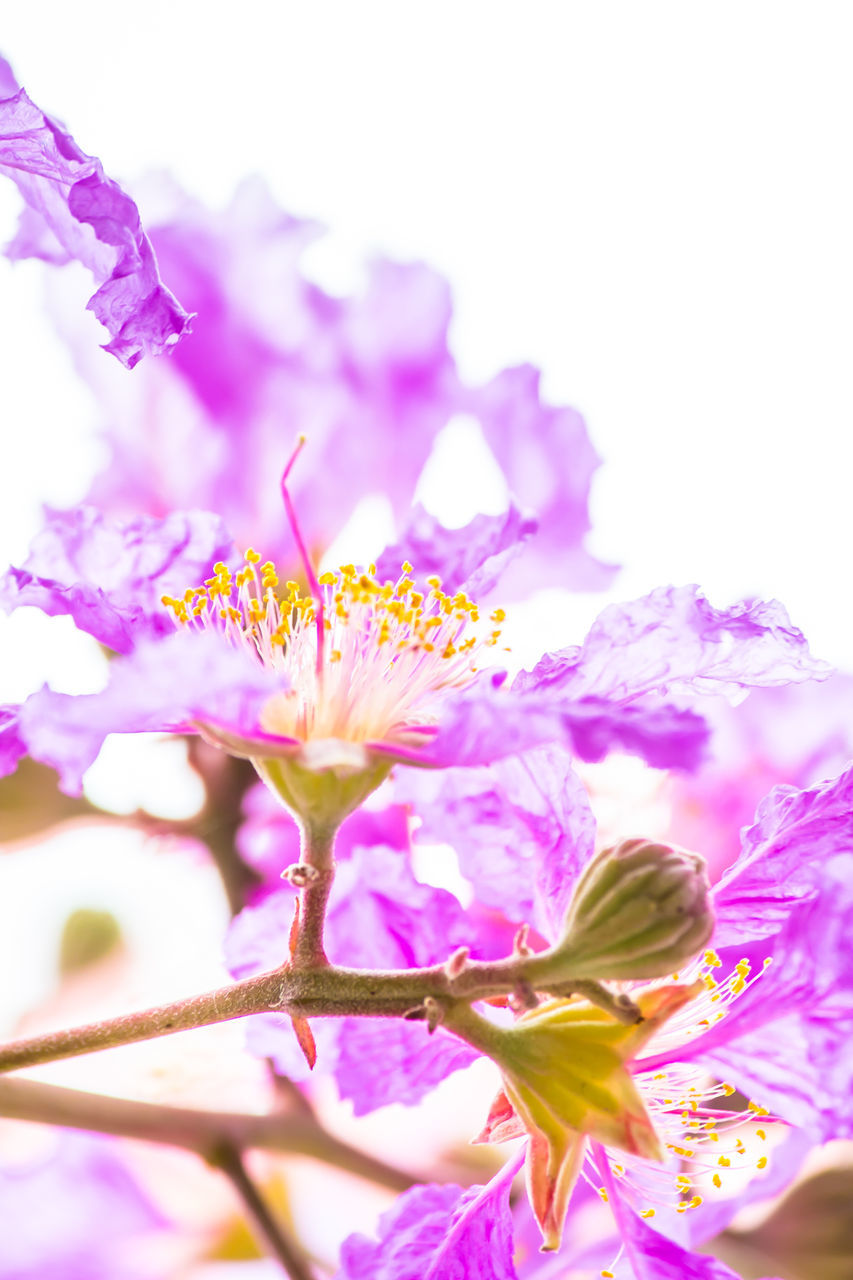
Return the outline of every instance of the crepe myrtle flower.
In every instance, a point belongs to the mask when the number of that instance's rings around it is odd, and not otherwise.
[[[58,265],[77,260],[90,270],[99,286],[87,306],[108,330],[111,340],[104,348],[132,369],[144,354],[169,352],[188,330],[192,318],[162,282],[151,242],[143,229],[137,205],[116,182],[106,176],[99,160],[84,153],[60,122],[40,110],[18,84],[8,63],[0,56],[0,171],[15,183],[26,205],[15,237],[4,251],[12,260],[36,257]]]
[[[657,766],[695,766],[707,736],[705,721],[685,703],[698,693],[810,678],[824,673],[778,603],[747,603],[715,611],[695,588],[671,588],[601,614],[583,646],[545,655],[538,665],[507,683],[505,670],[484,663],[501,652],[502,610],[481,610],[472,591],[488,591],[531,533],[532,522],[515,508],[502,517],[480,517],[441,543],[446,573],[421,578],[406,557],[388,575],[385,556],[365,572],[351,565],[316,576],[293,507],[287,481],[301,442],[285,472],[282,492],[307,584],[280,582],[275,567],[250,548],[239,565],[232,550],[219,554],[212,575],[192,582],[205,552],[223,545],[223,526],[207,513],[184,513],[117,526],[99,519],[56,517],[33,558],[0,582],[0,598],[8,609],[24,603],[71,616],[79,626],[102,639],[114,636],[127,656],[112,663],[108,685],[101,693],[74,697],[43,689],[6,715],[7,759],[24,745],[32,756],[58,769],[62,788],[75,792],[108,732],[196,731],[226,750],[249,759],[299,817],[334,827],[379,784],[396,761],[421,766],[480,765],[559,739],[584,759],[600,759],[614,747],[634,751]]]

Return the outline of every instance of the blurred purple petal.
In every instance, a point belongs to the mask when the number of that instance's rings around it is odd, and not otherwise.
[[[743,833],[742,852],[715,889],[716,930],[715,946],[740,945],[744,940],[766,938],[786,927],[793,910],[799,911],[827,885],[826,870],[832,859],[843,853],[853,856],[853,767],[839,777],[803,790],[783,786],[775,788],[760,804],[753,826]]]
[[[216,561],[233,555],[233,543],[220,518],[204,511],[177,512],[162,519],[143,517],[126,523],[108,519],[89,506],[65,512],[50,512],[47,524],[34,539],[24,566],[11,568],[0,580],[0,606],[8,612],[20,606],[36,606],[49,616],[70,615],[77,626],[117,652],[127,653],[146,636],[168,635],[175,629],[172,619],[161,603],[162,594],[183,595],[185,588],[202,579]]]
[[[19,726],[20,708],[12,705],[0,705],[0,777],[13,773],[16,769],[19,761],[26,753],[27,749],[26,744],[21,736]]]
[[[264,784],[259,783],[248,792],[243,802],[244,820],[237,833],[236,842],[241,857],[267,880],[277,883],[284,868],[299,858],[299,833],[294,819]],[[409,850],[408,813],[403,806],[394,804],[382,808],[362,807],[345,819],[336,837],[335,852],[336,861],[349,858],[355,848],[381,845],[401,851]]]
[[[399,541],[384,551],[377,562],[377,578],[397,581],[403,561],[414,565],[414,575],[419,582],[434,574],[441,578],[443,589],[451,594],[463,589],[475,600],[488,594],[498,581],[507,565],[520,553],[537,526],[535,518],[523,514],[514,504],[501,516],[478,515],[465,527],[450,530],[444,527],[420,505],[414,507],[408,524]]]
[[[482,424],[484,436],[518,501],[536,514],[539,529],[527,552],[509,574],[505,589],[514,594],[527,594],[535,588],[557,586],[579,590],[598,590],[607,585],[616,570],[598,561],[584,549],[583,541],[590,528],[588,507],[591,478],[601,462],[588,437],[583,418],[572,408],[543,405],[539,393],[540,372],[529,364],[501,371],[490,383],[469,393],[468,409]]]
[[[468,1066],[479,1057],[475,1051],[439,1028],[432,1036],[428,1034],[424,1024],[393,1020],[347,1019],[340,1033],[336,1074],[340,1096],[352,1101],[354,1115],[359,1116],[390,1104],[415,1105],[450,1074]]]
[[[488,768],[435,771],[408,770],[398,778],[397,792],[413,806],[414,815],[422,821],[415,835],[418,841],[450,844],[458,855],[461,873],[472,883],[478,902],[502,910],[512,921],[533,923],[544,937],[553,938],[560,927],[576,877],[594,851],[595,822],[584,788],[571,768],[571,758],[566,749],[552,744],[500,762]]]
[[[85,154],[59,122],[43,113],[17,85],[9,65],[0,58],[0,170],[13,180],[29,208],[26,220],[7,252],[11,257],[38,256],[57,263],[63,254],[78,260],[91,271],[99,287],[87,305],[112,336],[105,348],[131,369],[145,353],[160,354],[170,349],[187,331],[191,318],[161,281],[151,243],[143,231],[137,207],[115,182],[105,176],[99,160]]]
[[[11,1280],[118,1280],[142,1280],[149,1272],[142,1259],[147,1238],[167,1225],[131,1175],[114,1140],[66,1132],[54,1134],[53,1150],[21,1163],[5,1162],[0,1169],[0,1225],[2,1229],[2,1257],[0,1273]]]
[[[668,834],[677,844],[703,853],[714,881],[740,854],[740,830],[753,822],[757,804],[779,782],[803,787],[840,772],[853,756],[853,677],[837,674],[824,681],[755,690],[735,708],[720,700],[704,711],[712,726],[711,761],[695,775],[680,774],[666,779],[666,798],[672,809]]]
[[[195,720],[221,723],[236,736],[251,736],[256,732],[261,704],[282,685],[281,678],[264,669],[244,651],[231,648],[214,634],[178,633],[161,641],[144,641],[131,656],[114,660],[107,685],[100,693],[78,696],[56,693],[46,686],[26,700],[20,711],[20,734],[31,756],[59,771],[61,789],[70,794],[80,794],[84,772],[95,760],[106,736],[115,732],[154,732],[192,729]]]

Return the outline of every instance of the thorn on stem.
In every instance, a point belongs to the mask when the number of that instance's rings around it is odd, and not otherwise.
[[[515,935],[513,943],[513,954],[515,957],[522,958],[528,957],[534,954],[527,941],[530,927],[528,923],[523,923],[519,928]]]
[[[435,1031],[437,1027],[444,1019],[444,1009],[442,1005],[430,995],[424,998],[424,1006],[428,1032],[431,1036]]]
[[[470,949],[466,946],[461,946],[449,957],[445,964],[445,969],[448,979],[452,980],[459,976],[463,971],[470,956]]]

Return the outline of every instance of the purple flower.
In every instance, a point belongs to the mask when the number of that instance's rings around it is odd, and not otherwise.
[[[394,760],[436,767],[484,765],[550,742],[563,741],[584,759],[599,759],[615,747],[636,752],[657,766],[695,766],[707,736],[706,722],[694,711],[660,696],[665,693],[684,702],[690,693],[807,678],[824,673],[779,605],[750,604],[714,611],[695,588],[668,589],[602,614],[582,647],[548,655],[506,689],[503,671],[479,669],[500,638],[504,610],[493,610],[486,620],[463,586],[447,592],[436,575],[419,583],[407,561],[395,583],[346,565],[317,579],[306,558],[311,595],[289,581],[282,590],[274,565],[249,548],[239,569],[217,560],[212,577],[161,598],[185,636],[155,675],[157,648],[146,647],[113,664],[107,689],[78,703],[44,689],[21,710],[21,735],[33,756],[61,770],[63,786],[75,791],[107,732],[192,728],[232,753],[248,756],[293,811],[315,802],[292,788],[319,774],[355,779],[338,816],[340,821],[385,778]],[[220,523],[200,513],[113,526],[83,513],[55,519],[24,570],[12,570],[5,583],[7,601],[39,603],[49,612],[69,612],[89,631],[126,649],[164,626],[152,611],[152,594],[228,540]],[[484,517],[442,544],[453,572],[491,583],[495,568],[530,531],[524,521]],[[205,637],[197,668],[212,673],[204,688],[196,676],[192,645]],[[236,680],[234,698],[223,687],[226,671]],[[232,656],[216,660],[215,643]]]
[[[17,1164],[6,1163],[0,1169],[0,1228],[3,1242],[0,1272],[11,1280],[141,1280],[148,1270],[140,1260],[140,1244],[167,1225],[134,1180],[112,1141],[78,1134],[64,1133],[56,1137],[53,1151]]]
[[[0,170],[15,182],[27,206],[18,233],[5,252],[11,258],[39,257],[56,264],[76,259],[90,270],[99,286],[87,305],[112,336],[105,348],[131,369],[145,353],[160,354],[171,349],[188,330],[190,317],[161,281],[151,243],[142,228],[137,206],[114,181],[106,177],[99,160],[84,153],[60,123],[42,112],[19,87],[7,62],[0,58]]]

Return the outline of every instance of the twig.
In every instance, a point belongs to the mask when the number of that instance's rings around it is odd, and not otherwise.
[[[418,1179],[342,1141],[327,1132],[311,1113],[256,1115],[228,1112],[214,1112],[114,1098],[26,1079],[0,1079],[0,1116],[11,1119],[56,1125],[180,1147],[210,1161],[224,1145],[244,1149],[260,1149],[308,1157],[333,1166],[358,1177],[398,1192],[410,1188]]]
[[[225,1144],[211,1161],[217,1167],[228,1177],[241,1199],[256,1233],[270,1254],[279,1261],[291,1280],[315,1280],[315,1276],[301,1247],[282,1224],[276,1220],[248,1173],[241,1152],[233,1146]]]
[[[572,986],[557,957],[546,951],[530,957],[513,956],[499,961],[470,961],[462,971],[450,978],[444,965],[397,971],[356,970],[325,964],[301,969],[287,965],[277,970],[237,982],[230,986],[153,1008],[62,1031],[19,1040],[0,1047],[0,1072],[37,1064],[260,1013],[278,1012],[297,1017],[348,1016],[409,1017],[427,999],[441,1003],[458,999],[472,1001],[508,994],[526,986],[543,993],[567,994]],[[637,1021],[637,1009],[610,999],[612,1015],[626,1022]]]

